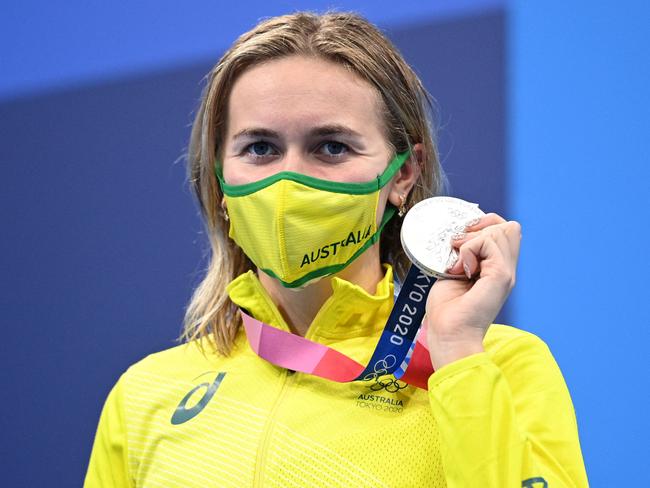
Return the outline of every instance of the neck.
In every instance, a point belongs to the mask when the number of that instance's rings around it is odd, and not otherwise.
[[[281,285],[279,281],[258,270],[258,276],[261,283],[275,304],[292,331],[298,335],[305,336],[316,315],[326,301],[332,294],[332,287],[330,281],[327,277],[300,289],[289,289]],[[380,262],[378,244],[375,244],[347,267],[333,276],[341,278],[356,284],[371,294],[375,294],[377,285],[384,275]]]

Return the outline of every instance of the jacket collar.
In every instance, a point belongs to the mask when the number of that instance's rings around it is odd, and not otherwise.
[[[378,335],[384,327],[393,305],[393,271],[391,265],[385,264],[385,275],[378,284],[374,295],[368,293],[358,285],[337,277],[331,278],[332,294],[320,309],[310,327],[308,337],[312,340],[326,344],[352,338],[367,337]],[[277,308],[253,271],[248,271],[235,279],[228,285],[227,290],[232,301],[261,321],[283,330],[290,331],[288,326]]]

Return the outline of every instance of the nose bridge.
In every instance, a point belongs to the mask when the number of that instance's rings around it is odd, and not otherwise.
[[[288,147],[283,159],[284,159],[283,170],[286,171],[290,171],[300,173],[304,173],[306,169],[304,165],[305,165],[305,156],[303,151],[301,147],[297,144],[292,144],[288,146]]]

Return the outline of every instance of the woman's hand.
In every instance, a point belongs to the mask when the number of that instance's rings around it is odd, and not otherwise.
[[[489,326],[493,322],[514,285],[521,235],[521,227],[516,221],[506,221],[497,214],[492,213],[484,216],[474,225],[466,227],[466,232],[453,242],[454,247],[459,248],[459,258],[456,264],[446,272],[450,274],[466,274],[471,280],[439,279],[433,286],[427,302],[427,313],[424,320],[427,331],[427,340],[433,366],[436,370],[449,363],[472,354],[484,351],[482,342]]]

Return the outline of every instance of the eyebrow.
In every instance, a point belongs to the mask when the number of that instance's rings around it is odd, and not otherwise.
[[[361,139],[363,136],[359,133],[346,126],[339,124],[327,124],[329,125],[319,126],[309,131],[308,135],[311,137],[318,137],[338,135],[343,135],[355,138]],[[248,128],[237,132],[233,137],[233,141],[243,137],[266,137],[279,139],[280,137],[279,133],[272,130],[261,128]]]

